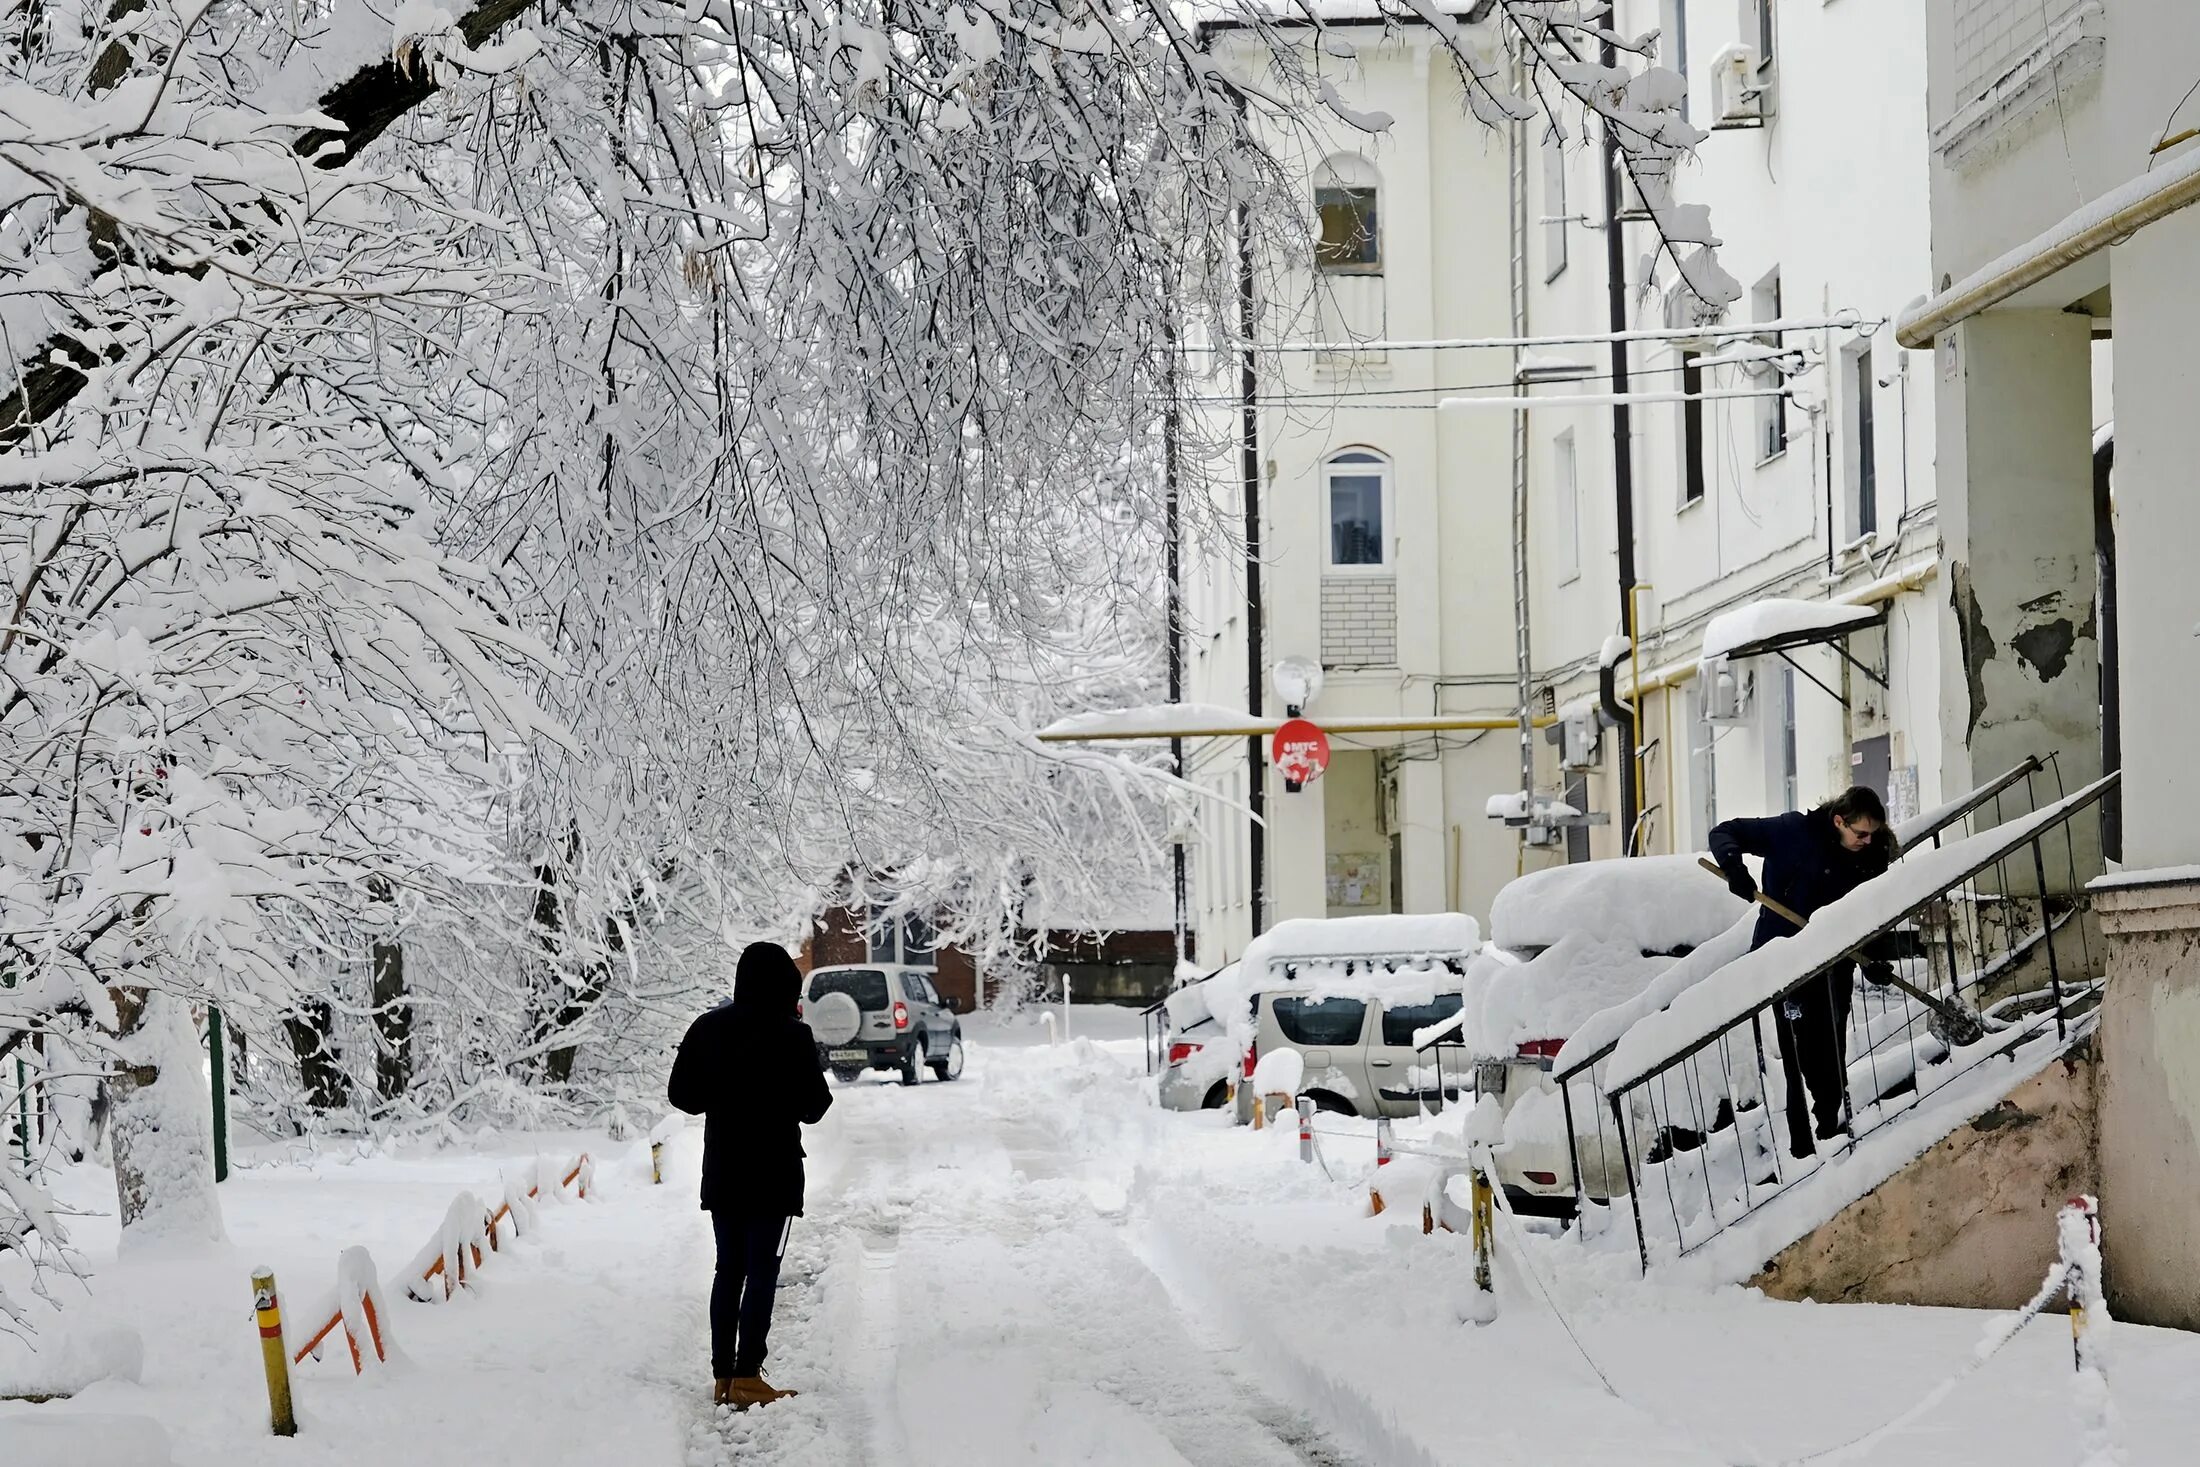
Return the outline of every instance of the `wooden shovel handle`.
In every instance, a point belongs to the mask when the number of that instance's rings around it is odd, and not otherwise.
[[[1755,896],[1756,901],[1800,930],[1807,925],[1807,919],[1784,904],[1770,897],[1760,889]],[[1699,865],[1712,874],[1718,876],[1722,881],[1727,879],[1727,874],[1719,865],[1707,858],[1699,857]]]

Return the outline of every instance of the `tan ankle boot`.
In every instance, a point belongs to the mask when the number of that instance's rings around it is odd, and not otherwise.
[[[754,1405],[767,1405],[778,1400],[794,1397],[799,1392],[774,1388],[759,1376],[737,1377],[729,1381],[730,1399],[738,1410]]]
[[[716,1378],[713,1383],[712,1400],[714,1405],[732,1404],[731,1378]]]

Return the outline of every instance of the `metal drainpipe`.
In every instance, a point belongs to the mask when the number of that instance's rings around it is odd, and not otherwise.
[[[1239,321],[1243,349],[1240,371],[1242,451],[1247,599],[1247,711],[1251,718],[1263,714],[1263,624],[1262,551],[1257,389],[1258,379],[1255,352],[1256,303],[1250,206],[1240,205],[1238,217]],[[1256,937],[1265,931],[1265,763],[1260,736],[1247,738],[1249,827],[1250,931]]]
[[[2114,452],[2113,435],[2093,452],[2093,491],[2096,562],[2097,629],[2102,725],[2102,773],[2113,773],[2121,769],[2120,710],[2120,636],[2117,604],[2115,532],[2111,483]],[[2101,839],[2103,856],[2121,862],[2122,785],[2120,781],[2105,793],[2101,802]]]
[[[1635,564],[1631,413],[1625,398],[1630,390],[1628,347],[1622,339],[1611,342],[1612,391],[1619,400],[1614,403],[1612,422],[1619,596],[1624,634],[1634,639]],[[1603,125],[1604,188],[1608,311],[1610,329],[1616,336],[1628,327],[1620,187],[1622,161],[1616,132],[1608,120]],[[1622,854],[1634,855],[1634,836],[1638,817],[1635,772],[1637,734],[1632,716],[1622,709],[1618,727]],[[1608,38],[1601,43],[1600,60],[1606,68],[1617,66],[1617,47]]]

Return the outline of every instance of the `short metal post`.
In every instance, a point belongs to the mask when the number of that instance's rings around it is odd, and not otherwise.
[[[1306,1165],[1314,1162],[1313,1102],[1309,1097],[1301,1096],[1296,1099],[1295,1106],[1298,1115],[1300,1160]]]
[[[1477,1290],[1485,1294],[1493,1293],[1492,1257],[1494,1222],[1492,1192],[1483,1155],[1472,1162],[1471,1185],[1471,1217],[1475,1264],[1474,1279]]]
[[[1383,1170],[1392,1161],[1392,1131],[1390,1121],[1386,1118],[1378,1118],[1376,1132],[1376,1173],[1370,1184],[1370,1216],[1379,1215],[1386,1209],[1381,1190]]]
[[[1587,1203],[1580,1156],[1579,1139],[1575,1126],[1571,1098],[1571,1086],[1569,1082],[1561,1082],[1558,1087],[1561,1094],[1563,1115],[1567,1131],[1569,1156],[1573,1174],[1573,1184],[1576,1206],[1575,1216],[1577,1229],[1584,1216]]]
[[[2044,859],[2039,838],[2036,834],[2031,843],[2039,896],[2043,934],[2046,945],[2059,1041],[2067,1039],[2067,1023],[2059,971],[2059,960],[2056,950],[2056,932],[2047,901],[2047,887],[2044,869]]]
[[[651,1163],[653,1184],[662,1184],[663,1180],[661,1164],[663,1146],[661,1142],[651,1142]]]
[[[270,1270],[260,1269],[251,1276],[269,1398],[273,1434],[284,1437],[295,1436],[296,1429],[279,1305],[274,1276]]]
[[[1647,1241],[1640,1208],[1639,1189],[1633,1167],[1629,1134],[1622,1106],[1622,1095],[1615,1094],[1611,1098],[1611,1107],[1622,1155],[1623,1170],[1626,1174],[1629,1200],[1638,1241],[1638,1251],[1643,1275],[1647,1277],[1648,1269]]]

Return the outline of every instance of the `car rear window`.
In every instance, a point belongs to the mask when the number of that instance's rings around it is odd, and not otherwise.
[[[889,1004],[886,974],[879,970],[848,970],[813,975],[808,989],[811,1002],[830,993],[844,993],[850,996],[862,1011],[884,1010]]]
[[[1382,1018],[1382,1042],[1387,1046],[1411,1048],[1416,1031],[1438,1024],[1456,1015],[1462,1007],[1462,997],[1458,994],[1439,994],[1429,1004],[1389,1006],[1385,1008]]]
[[[1283,996],[1274,1001],[1273,1010],[1278,1026],[1287,1039],[1296,1044],[1310,1046],[1335,1046],[1356,1043],[1360,1036],[1366,1005],[1363,1000],[1347,998],[1308,999],[1296,996]]]

